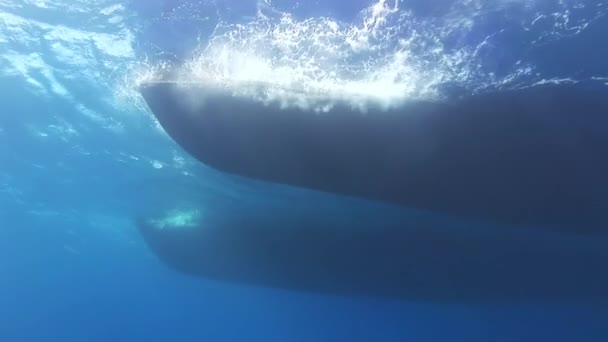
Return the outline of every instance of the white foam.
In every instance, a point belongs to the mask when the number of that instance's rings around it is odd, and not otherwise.
[[[590,78],[595,81],[605,82],[603,83],[606,85],[608,85],[608,77],[605,77],[598,76]]]
[[[40,72],[44,75],[46,79],[50,86],[51,91],[56,95],[60,96],[61,97],[66,97],[70,96],[70,92],[58,81],[53,72],[52,69],[47,67],[48,68],[42,68]]]
[[[35,7],[42,8],[49,8],[49,5],[47,1],[41,0],[29,0],[31,1],[26,1],[26,3],[29,3],[35,6]]]
[[[80,134],[76,128],[69,122],[63,118],[59,115],[55,115],[54,119],[57,121],[53,124],[48,125],[47,132],[50,132],[50,135],[63,141],[67,142],[75,138],[80,136]]]
[[[115,4],[104,8],[101,10],[100,11],[101,14],[108,16],[115,14],[117,12],[121,12],[125,10],[124,6],[121,4]]]
[[[90,0],[71,0],[67,1],[47,0],[20,0],[24,4],[20,7],[31,6],[60,13],[72,13],[79,14],[90,13],[91,9],[93,5]],[[103,5],[104,2],[115,2],[112,0],[97,0],[94,5]],[[14,2],[16,0],[11,0]]]
[[[156,169],[161,169],[165,166],[164,165],[161,161],[155,160],[151,160],[150,162],[153,168]]]
[[[46,62],[37,54],[32,53],[25,55],[21,55],[11,51],[9,51],[1,57],[7,64],[3,71],[4,75],[20,75],[29,85],[33,86],[35,92],[36,92],[40,95],[48,95],[49,90],[60,96],[65,96],[67,91],[57,80]],[[45,81],[50,85],[50,89],[45,86],[40,80],[36,78],[35,74],[40,74],[44,76],[46,80]]]
[[[572,78],[551,78],[549,79],[541,79],[541,80],[534,83],[533,85],[541,85],[552,84],[556,85],[563,84],[573,84],[578,83],[578,81]]]
[[[441,85],[453,82],[478,92],[489,87],[517,87],[523,82],[538,84],[544,80],[564,79],[563,75],[535,75],[534,66],[524,62],[514,66],[507,74],[499,77],[483,70],[483,52],[494,44],[494,33],[489,32],[483,40],[447,48],[446,42],[455,36],[466,36],[487,13],[511,6],[518,6],[519,21],[529,30],[547,27],[529,44],[538,44],[584,31],[590,23],[606,13],[607,6],[601,4],[592,18],[576,16],[576,11],[585,7],[585,0],[557,1],[550,11],[542,11],[541,0],[458,0],[440,17],[420,18],[408,11],[406,2],[395,0],[376,0],[368,7],[363,9],[355,23],[347,23],[328,17],[299,19],[290,14],[276,10],[269,0],[259,7],[257,16],[251,20],[231,24],[221,18],[211,37],[200,37],[201,45],[194,49],[191,57],[181,71],[178,81],[202,82],[226,89],[236,95],[251,97],[263,102],[277,102],[286,107],[294,106],[322,112],[341,102],[364,111],[371,106],[390,108],[408,101],[441,98]],[[112,92],[105,101],[115,107],[128,108],[133,112],[146,108],[136,88],[143,82],[159,80],[169,67],[167,62],[135,61],[134,37],[129,28],[127,8],[115,0],[100,0],[93,4],[88,0],[59,1],[55,0],[25,0],[21,2],[0,0],[0,42],[3,52],[0,56],[0,74],[21,74],[36,93],[70,98],[70,83],[85,84],[107,94]],[[87,18],[86,25],[55,25],[5,12],[14,7],[14,13],[24,13],[29,5],[45,11],[68,13]],[[170,21],[185,16],[209,22],[209,14],[196,11],[198,4],[180,5],[162,18]],[[125,128],[118,120],[92,112],[82,103],[75,107],[103,127],[119,132]],[[49,46],[53,49],[53,60],[36,60],[32,55]]]
[[[41,138],[48,138],[49,136],[50,135],[46,132],[45,132],[40,128],[32,124],[31,124],[26,125],[26,126],[29,133],[32,137]]]
[[[123,21],[123,17],[121,16],[114,16],[110,18],[109,17],[108,22],[111,24],[118,24],[122,22]]]
[[[500,77],[484,69],[483,52],[494,47],[494,39],[505,32],[489,32],[483,40],[447,47],[449,42],[456,37],[464,37],[475,29],[478,20],[488,14],[516,6],[522,15],[516,23],[529,30],[547,19],[553,24],[527,43],[531,45],[579,33],[586,29],[591,21],[606,14],[605,8],[598,9],[596,17],[574,20],[574,10],[584,7],[582,1],[561,2],[550,8],[556,12],[543,12],[539,3],[532,0],[464,0],[455,2],[441,17],[420,18],[401,6],[398,0],[378,0],[360,13],[358,21],[352,24],[325,17],[300,20],[287,13],[277,11],[268,0],[259,7],[257,16],[253,20],[236,24],[228,24],[220,20],[212,36],[194,50],[190,59],[185,63],[174,81],[189,83],[195,82],[224,89],[238,96],[250,97],[265,103],[274,102],[286,107],[300,107],[308,110],[325,111],[340,101],[363,111],[372,106],[387,109],[410,101],[439,99],[442,95],[440,88],[446,83],[457,84],[474,92],[497,88],[517,88],[521,82],[542,83],[544,78],[534,76],[534,66],[524,61],[511,66],[509,73]],[[161,73],[153,71],[139,74],[139,81],[155,81]]]
[[[8,38],[6,39],[11,42],[18,42],[21,44],[31,44],[36,43],[36,37],[32,36],[30,32],[32,25],[29,21],[19,16],[9,13],[0,11],[0,22],[3,24],[0,27],[4,36]]]
[[[23,7],[23,4],[20,3],[15,1],[16,0],[0,0],[0,6],[4,7],[5,8],[19,8]]]
[[[65,26],[52,26],[45,24],[39,25],[47,32],[44,36],[45,39],[55,42],[62,42],[76,47],[87,46],[89,41],[93,41],[99,52],[111,57],[120,57],[129,58],[134,57],[134,52],[131,45],[133,38],[130,32],[125,29],[117,34],[113,34],[73,29]]]
[[[105,116],[89,108],[81,103],[76,103],[75,106],[77,110],[87,118],[91,120],[97,124],[102,128],[112,131],[116,133],[122,133],[124,130],[124,124],[111,117]]]
[[[402,104],[405,100],[434,98],[437,94],[434,86],[442,81],[447,70],[440,64],[430,69],[421,56],[413,53],[412,45],[417,45],[419,36],[414,33],[394,44],[395,28],[390,21],[405,21],[409,16],[408,12],[399,12],[398,1],[380,0],[361,13],[359,23],[345,24],[330,18],[313,18],[301,21],[297,20],[287,13],[281,13],[280,20],[271,19],[261,11],[255,21],[245,24],[219,26],[208,44],[198,49],[192,59],[186,63],[179,79],[184,82],[205,82],[233,90],[236,95],[253,97],[265,102],[279,101],[283,106],[296,106],[319,111],[327,110],[336,102],[344,102],[364,110],[370,103],[385,108]],[[437,55],[442,47],[436,45]]]
[[[202,214],[200,210],[196,209],[182,208],[171,210],[165,214],[165,216],[159,219],[152,220],[148,221],[156,228],[160,230],[167,229],[187,229],[196,228],[200,223],[202,219]]]
[[[50,46],[56,58],[62,63],[76,67],[87,67],[90,63],[90,56],[86,53],[85,49],[79,48],[74,48],[74,46],[71,46],[65,42],[61,41],[54,41]]]

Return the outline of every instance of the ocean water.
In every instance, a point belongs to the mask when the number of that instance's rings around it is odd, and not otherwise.
[[[217,1],[139,0],[126,1],[50,0],[0,0],[0,341],[546,341],[605,341],[608,337],[608,308],[594,303],[449,303],[332,296],[225,283],[184,275],[164,265],[149,249],[134,226],[134,218],[182,201],[214,202],[216,198],[255,202],[259,196],[261,213],[269,198],[295,196],[317,200],[320,195],[222,174],[193,160],[162,131],[139,94],[139,83],[160,78],[171,68],[184,80],[208,79],[262,100],[281,100],[286,105],[321,111],[332,103],[319,103],[300,95],[323,92],[362,110],[371,102],[389,107],[415,99],[435,99],[462,94],[529,88],[548,83],[588,83],[608,92],[608,1],[558,0],[323,1]],[[272,84],[278,91],[250,95],[240,86],[254,82]]]

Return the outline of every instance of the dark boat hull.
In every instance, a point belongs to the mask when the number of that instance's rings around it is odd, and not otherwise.
[[[279,201],[283,196],[256,196],[256,200],[235,201],[218,197],[211,202],[183,207],[198,209],[202,215],[184,227],[178,227],[185,220],[170,220],[160,227],[157,220],[167,214],[161,212],[138,222],[139,229],[146,242],[159,258],[178,271],[191,275],[233,283],[344,296],[362,296],[431,302],[493,303],[519,301],[564,301],[589,302],[604,308],[608,307],[608,274],[604,271],[608,258],[604,241],[582,236],[561,235],[541,230],[503,230],[406,210],[396,207],[351,200],[341,203],[320,194],[303,193],[292,197],[289,203]]]
[[[608,227],[605,217],[608,209],[608,93],[605,86],[597,88],[575,85],[551,85],[521,90],[473,96],[449,102],[416,102],[386,111],[373,109],[363,114],[340,103],[327,113],[315,113],[294,108],[285,109],[276,104],[265,104],[197,84],[151,83],[143,85],[141,92],[161,125],[176,142],[200,161],[219,170],[252,178],[345,195],[389,202],[461,217],[521,225],[540,226],[575,232],[606,231]]]

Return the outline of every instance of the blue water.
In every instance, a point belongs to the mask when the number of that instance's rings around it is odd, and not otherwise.
[[[196,163],[159,129],[132,85],[133,71],[164,59],[178,60],[189,57],[194,46],[208,39],[218,21],[247,23],[263,1],[121,1],[0,0],[0,341],[480,341],[606,341],[608,337],[608,308],[590,304],[448,304],[340,297],[275,290],[217,282],[183,275],[165,266],[147,247],[132,223],[135,215],[184,198],[212,201],[215,196],[251,196],[257,192],[274,191],[274,186],[227,176]],[[601,1],[520,1],[497,1],[491,12],[481,8],[471,29],[454,33],[443,42],[447,52],[463,46],[475,46],[494,33],[471,62],[480,65],[468,80],[456,82],[458,87],[473,92],[478,84],[496,79],[514,79],[508,87],[529,86],[541,80],[595,81],[608,92],[608,45],[604,43],[608,29],[607,4]],[[291,13],[296,20],[327,16],[344,22],[355,21],[371,0],[297,2],[282,0],[271,3],[275,10]],[[401,9],[411,10],[416,20],[441,26],[449,6],[467,8],[477,1],[441,0],[432,5],[423,0],[401,2]],[[534,65],[533,72],[517,74],[522,65]]]

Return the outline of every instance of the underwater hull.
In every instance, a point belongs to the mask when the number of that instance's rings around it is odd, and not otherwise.
[[[271,202],[261,199],[250,204],[231,201],[218,209],[219,198],[201,208],[201,219],[187,227],[159,226],[148,217],[137,222],[140,232],[155,254],[174,269],[187,274],[233,283],[342,296],[362,296],[421,301],[450,301],[468,303],[484,303],[521,301],[585,301],[608,307],[608,274],[604,271],[608,257],[604,247],[606,242],[582,236],[562,235],[541,230],[490,230],[485,226],[439,218],[434,215],[406,213],[401,209],[367,203],[334,205],[318,196],[303,195],[289,203]]]
[[[149,83],[143,85],[141,91],[150,108],[166,132],[182,147],[200,161],[219,170],[252,178],[334,193],[390,202],[409,207],[424,209],[457,216],[514,224],[537,225],[575,231],[607,230],[608,226],[605,213],[608,208],[608,94],[605,87],[591,87],[572,85],[548,85],[527,89],[472,96],[448,102],[415,102],[388,110],[372,109],[363,114],[339,103],[326,113],[316,113],[296,108],[282,108],[277,104],[265,104],[200,84],[172,83]]]

